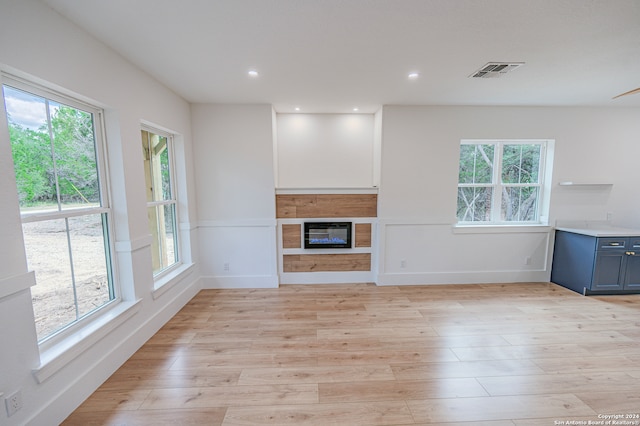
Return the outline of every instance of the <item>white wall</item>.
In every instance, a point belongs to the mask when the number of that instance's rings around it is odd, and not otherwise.
[[[57,358],[66,361],[50,371],[52,375],[39,384],[31,371],[42,366],[37,344],[29,289],[34,277],[28,273],[22,241],[18,204],[4,112],[0,121],[0,210],[0,305],[0,391],[7,395],[17,390],[22,390],[24,408],[11,417],[7,418],[3,402],[0,408],[0,425],[30,424],[43,425],[58,424],[144,342],[199,290],[197,267],[176,278],[172,287],[154,297],[141,149],[139,143],[141,122],[145,120],[180,134],[177,156],[191,162],[191,129],[189,105],[183,100],[43,4],[33,0],[0,0],[0,67],[2,71],[54,86],[61,91],[84,99],[105,109],[108,154],[110,163],[118,271],[123,297],[129,302],[140,301],[121,326],[105,334],[90,347],[81,348],[73,357]],[[183,166],[179,171],[181,227],[186,236],[196,237],[193,223],[197,223],[193,174]],[[188,249],[196,256],[195,247],[188,245]]]
[[[277,287],[276,236],[273,148],[272,110],[270,105],[193,105],[191,109],[194,140],[194,167],[199,188],[198,205],[202,284],[204,288]]]
[[[614,108],[444,107],[388,106],[383,108],[383,118],[381,187],[379,192],[380,242],[379,284],[396,284],[541,281],[549,280],[552,232],[542,230],[527,232],[507,232],[503,230],[475,233],[454,230],[459,149],[460,139],[556,139],[551,192],[550,224],[560,221],[605,221],[607,212],[612,212],[614,225],[640,228],[640,217],[636,213],[640,205],[640,188],[633,184],[633,171],[640,155],[640,109]],[[599,182],[613,183],[612,187],[586,189],[558,187],[558,181]]]
[[[278,188],[365,188],[374,186],[374,114],[277,114],[277,146]]]
[[[41,384],[32,375],[40,360],[29,293],[34,277],[27,270],[5,119],[0,118],[0,256],[0,392],[23,391],[24,408],[9,419],[0,407],[0,424],[58,424],[170,317],[199,290],[198,276],[207,287],[270,287],[277,285],[273,155],[278,152],[278,187],[369,187],[375,185],[378,161],[368,146],[382,145],[379,214],[379,280],[380,284],[547,280],[549,273],[549,232],[454,234],[458,146],[462,138],[540,138],[556,140],[550,220],[603,220],[610,211],[615,224],[640,228],[640,199],[634,174],[639,156],[640,109],[465,107],[385,107],[380,115],[311,119],[312,125],[328,124],[323,131],[308,133],[328,138],[306,140],[313,145],[299,152],[294,135],[286,136],[283,116],[282,146],[273,149],[273,113],[270,106],[197,105],[193,107],[63,18],[36,0],[0,0],[0,69],[40,80],[105,107],[118,252],[116,256],[125,300],[141,300],[136,311],[124,324],[81,352]],[[195,267],[172,287],[154,299],[148,236],[139,132],[141,120],[180,133],[181,157],[186,161],[180,188],[181,229],[190,235],[194,259],[198,257],[197,247],[201,247],[202,271]],[[299,156],[309,163],[310,153],[319,154],[329,142],[333,149],[347,147],[350,169],[341,164],[330,179],[291,164]],[[355,152],[329,129],[350,120],[367,122],[354,134]],[[564,180],[614,183],[609,189],[561,188],[554,184]],[[377,129],[381,118],[382,141],[362,129]],[[196,215],[195,182],[198,196]],[[196,175],[188,167],[192,162]]]

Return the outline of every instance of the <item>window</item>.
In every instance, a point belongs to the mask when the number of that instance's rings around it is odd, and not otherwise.
[[[111,260],[110,223],[111,215],[103,160],[101,115],[100,110],[65,96],[19,81],[4,78],[3,95],[7,113],[28,267],[35,272],[37,285],[32,288],[32,298],[38,341],[44,341],[116,299]]]
[[[173,154],[173,136],[151,129],[142,129],[141,134],[147,194],[147,209],[149,224],[149,230],[152,237],[152,259],[154,276],[157,276],[179,262],[176,208],[177,203],[174,189]]]
[[[459,223],[541,223],[542,196],[546,145],[547,141],[462,141],[460,149],[457,208],[457,218]]]

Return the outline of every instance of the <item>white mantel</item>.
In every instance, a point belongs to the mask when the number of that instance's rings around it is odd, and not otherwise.
[[[275,191],[276,195],[285,194],[378,194],[378,187],[363,187],[355,188],[357,187],[345,188],[321,188],[317,187],[315,188],[276,188]]]

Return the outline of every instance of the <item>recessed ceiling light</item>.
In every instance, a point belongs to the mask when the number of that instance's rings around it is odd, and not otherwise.
[[[353,110],[355,112],[357,112],[359,109],[360,108],[354,107]]]
[[[415,80],[415,79],[419,78],[420,74],[417,72],[412,72],[408,74],[408,78],[411,80]]]
[[[258,71],[254,70],[249,70],[247,74],[248,74],[249,77],[254,78],[258,77],[259,75]]]
[[[300,107],[295,107],[294,110],[296,111],[300,111]]]

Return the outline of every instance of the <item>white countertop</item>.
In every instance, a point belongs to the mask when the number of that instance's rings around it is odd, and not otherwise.
[[[587,227],[583,228],[563,227],[556,227],[555,229],[559,231],[563,231],[597,237],[640,237],[640,230],[626,228],[601,226],[592,228]]]

